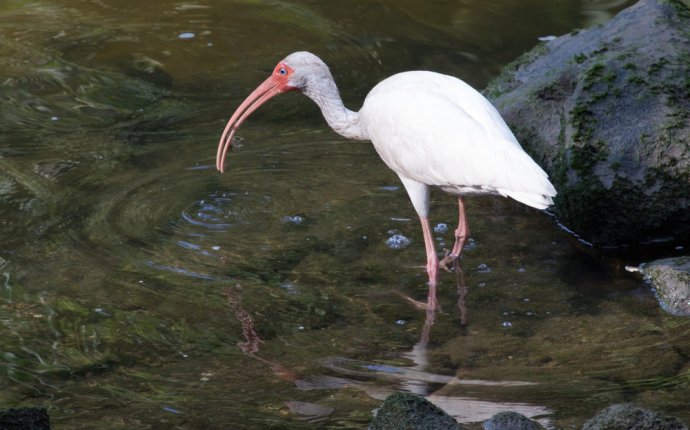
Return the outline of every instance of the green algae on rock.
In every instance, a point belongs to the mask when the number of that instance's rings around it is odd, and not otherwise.
[[[370,426],[369,430],[392,430],[397,429],[420,430],[460,430],[462,427],[449,415],[429,401],[422,397],[411,393],[398,392],[387,397]]]
[[[611,406],[601,411],[594,417],[585,423],[582,430],[687,430],[687,426],[675,417],[668,416],[662,413],[645,409],[632,404],[626,403]]]
[[[510,65],[486,90],[521,142],[550,175],[559,193],[554,210],[561,222],[587,241],[596,245],[613,246],[690,238],[690,121],[690,10],[680,1],[643,0],[619,14],[606,25],[572,33],[540,45]]]
[[[508,429],[513,430],[544,430],[544,427],[536,421],[532,420],[521,414],[516,412],[509,411],[507,412],[501,412],[494,415],[491,419],[484,422],[482,427],[486,430],[504,430]]]
[[[640,270],[650,282],[663,309],[673,315],[680,316],[690,316],[690,257],[678,257],[658,260],[648,263],[642,265]]]

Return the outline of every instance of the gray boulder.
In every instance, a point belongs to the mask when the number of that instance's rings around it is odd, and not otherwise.
[[[657,298],[662,308],[673,315],[680,316],[690,316],[690,257],[674,257],[655,261],[641,265],[640,270],[649,281],[654,289]]]
[[[641,408],[632,404],[617,404],[609,407],[601,411],[591,419],[584,424],[582,430],[688,430],[687,426],[677,419],[660,413]]]
[[[495,104],[522,144],[548,172],[559,193],[554,209],[560,221],[584,239],[596,245],[616,246],[662,240],[690,238],[690,83],[690,9],[679,0],[642,0],[633,6],[621,12],[605,25],[574,32],[538,46],[505,68],[501,75],[488,86],[485,93]]]
[[[519,413],[511,411],[503,412],[496,414],[483,423],[484,430],[544,430],[544,427],[539,423],[530,419]]]
[[[369,430],[460,430],[461,426],[457,423],[455,419],[426,399],[420,396],[410,393],[398,392],[387,397],[370,425]]]

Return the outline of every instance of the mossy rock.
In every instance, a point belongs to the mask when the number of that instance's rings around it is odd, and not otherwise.
[[[690,98],[690,10],[682,2],[674,0],[643,0],[621,12],[606,25],[566,35],[539,46],[510,65],[484,91],[493,101],[525,148],[548,172],[559,193],[555,203],[555,211],[561,222],[584,239],[596,245],[617,246],[664,240],[682,240],[690,238]]]
[[[651,411],[631,404],[626,403],[611,406],[601,411],[595,416],[584,424],[582,430],[688,430],[687,426],[675,417],[671,417],[659,412]]]
[[[524,415],[511,411],[507,411],[496,414],[483,423],[484,430],[544,430],[544,427],[539,423],[524,416]]]
[[[640,267],[642,272],[655,290],[655,294],[662,308],[673,315],[680,316],[690,316],[690,257],[677,257],[658,260],[644,264]]]
[[[0,410],[0,429],[5,430],[50,430],[50,421],[46,409],[42,408],[11,408]]]
[[[411,393],[406,393],[398,392],[387,397],[370,426],[368,430],[461,430],[460,426],[453,417],[449,415],[429,401],[422,397]]]

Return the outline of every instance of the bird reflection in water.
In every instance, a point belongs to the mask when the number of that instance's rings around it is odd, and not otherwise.
[[[516,387],[534,384],[520,381],[498,381],[465,379],[458,376],[429,373],[429,345],[432,329],[439,311],[438,306],[429,306],[398,293],[415,307],[424,306],[425,321],[421,329],[419,340],[410,351],[401,355],[413,362],[415,366],[400,366],[384,365],[341,357],[330,357],[321,359],[321,365],[328,370],[328,375],[307,375],[300,377],[294,372],[276,361],[260,356],[260,348],[264,342],[256,332],[252,315],[241,306],[242,288],[238,285],[222,289],[234,317],[241,323],[244,341],[236,344],[244,354],[269,367],[277,378],[292,383],[298,391],[331,390],[350,388],[361,390],[371,397],[381,401],[394,392],[402,390],[422,395],[453,416],[461,423],[480,422],[499,412],[509,410],[517,411],[527,416],[548,415],[553,412],[543,406],[518,403],[506,403],[450,394],[464,391],[459,387],[468,386]],[[460,333],[465,335],[469,319],[465,301],[468,293],[465,274],[460,263],[457,259],[453,264],[457,290],[457,308],[459,313]],[[316,403],[287,400],[284,405],[293,413],[309,421],[325,419],[335,409]]]
[[[238,284],[232,287],[224,287],[223,293],[227,300],[228,305],[233,314],[241,324],[243,335],[246,341],[237,343],[237,345],[244,354],[269,366],[275,375],[281,379],[292,382],[296,381],[296,375],[290,370],[278,363],[259,356],[260,346],[264,343],[254,328],[254,324],[252,316],[241,306],[241,286]]]

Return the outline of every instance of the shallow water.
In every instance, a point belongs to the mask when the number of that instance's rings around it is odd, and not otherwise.
[[[408,1],[358,2],[213,1],[195,2],[61,1],[14,1],[0,4],[0,122],[0,323],[0,407],[41,406],[49,409],[54,428],[365,428],[381,399],[398,389],[422,393],[470,426],[502,410],[518,410],[558,429],[581,425],[592,413],[613,402],[632,401],[664,410],[689,421],[690,321],[663,313],[644,281],[623,271],[623,264],[639,264],[638,257],[606,257],[575,240],[547,215],[500,198],[477,198],[467,201],[472,239],[462,261],[462,272],[441,274],[439,314],[427,316],[409,301],[425,299],[424,249],[419,225],[403,189],[367,143],[347,142],[327,129],[317,109],[304,97],[289,95],[269,103],[241,128],[241,147],[229,155],[227,172],[221,176],[213,167],[217,140],[230,113],[286,53],[299,49],[313,50],[328,60],[347,103],[356,109],[372,84],[395,71],[426,68],[453,74],[480,88],[506,64],[543,37],[604,21],[629,1],[434,2],[431,6]],[[452,198],[437,192],[433,198],[433,220],[452,227],[436,234],[440,249],[451,245],[456,209]]]

